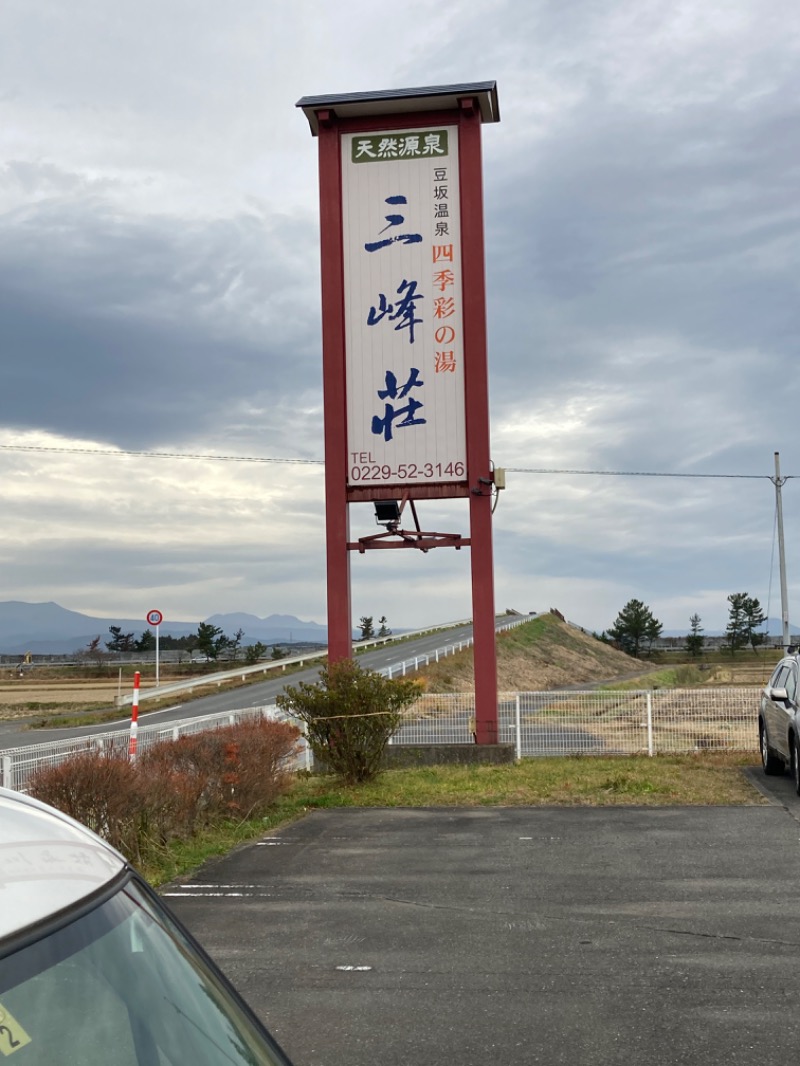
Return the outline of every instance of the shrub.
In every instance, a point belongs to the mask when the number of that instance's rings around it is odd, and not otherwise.
[[[239,814],[258,813],[270,807],[289,786],[292,771],[290,761],[296,753],[301,732],[298,727],[288,723],[264,720],[243,723],[234,728],[230,744],[226,751],[227,782],[232,790],[228,805]]]
[[[229,816],[245,817],[259,813],[269,807],[287,786],[289,778],[288,760],[295,753],[300,732],[297,728],[286,723],[260,719],[182,737],[173,742],[156,746],[145,753],[141,759],[142,770],[161,772],[170,771],[179,773],[196,784],[196,811],[205,823]]]
[[[37,770],[29,781],[29,791],[35,797],[55,807],[91,828],[132,861],[141,863],[142,855],[141,820],[143,797],[142,780],[135,767],[118,753],[90,749],[54,766]]]
[[[287,762],[298,746],[299,729],[288,724],[261,719],[163,742],[145,751],[137,762],[130,763],[125,752],[86,750],[54,766],[37,770],[28,782],[31,794],[72,816],[98,833],[135,865],[144,865],[149,853],[162,851],[173,839],[188,839],[206,826],[228,817],[244,818],[264,812],[288,786],[290,770]]]
[[[296,687],[288,685],[284,693],[276,699],[277,705],[305,722],[307,740],[315,756],[349,784],[370,780],[378,773],[383,754],[390,738],[400,725],[403,709],[418,699],[419,689],[414,681],[388,679],[377,673],[362,668],[352,660],[344,660],[322,667],[320,681],[315,684],[303,682]]]

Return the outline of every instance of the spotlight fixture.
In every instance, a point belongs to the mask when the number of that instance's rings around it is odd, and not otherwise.
[[[375,515],[376,523],[382,525],[388,526],[397,525],[400,520],[401,509],[398,501],[374,501]]]

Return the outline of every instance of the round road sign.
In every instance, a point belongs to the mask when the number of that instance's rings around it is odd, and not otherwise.
[[[163,614],[158,610],[152,610],[147,613],[146,620],[149,625],[158,626],[163,622]]]

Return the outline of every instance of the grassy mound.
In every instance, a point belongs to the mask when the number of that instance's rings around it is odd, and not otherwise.
[[[529,622],[497,635],[498,685],[500,691],[539,691],[628,676],[643,669],[640,663],[581,629],[564,622],[556,614],[548,613],[533,617]],[[430,665],[419,671],[429,692],[451,692],[470,691],[474,688],[473,667],[473,650],[469,649]]]

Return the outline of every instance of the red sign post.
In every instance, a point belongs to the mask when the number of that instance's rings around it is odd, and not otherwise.
[[[497,743],[497,694],[491,512],[495,486],[490,454],[482,196],[481,124],[500,120],[495,82],[309,98],[298,101],[319,141],[325,435],[329,658],[334,661],[352,656],[352,620],[349,552],[391,548],[469,547],[471,551],[477,742]],[[421,529],[415,502],[456,497],[469,499],[470,537]],[[374,502],[383,533],[350,541],[349,503]],[[413,517],[414,529],[400,528],[405,508]]]

